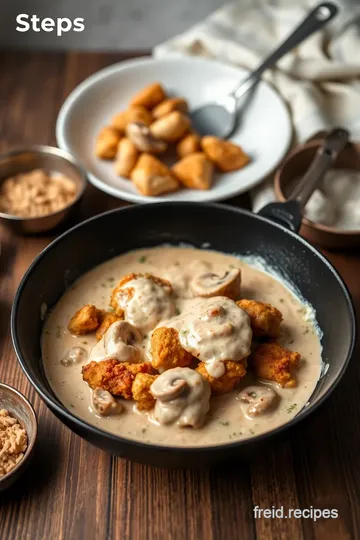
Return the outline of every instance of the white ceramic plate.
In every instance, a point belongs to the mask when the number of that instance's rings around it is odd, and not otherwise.
[[[132,202],[149,202],[170,200],[197,201],[201,202],[222,200],[245,192],[260,182],[279,164],[290,144],[292,133],[290,117],[286,106],[278,94],[266,82],[261,82],[243,113],[239,128],[230,139],[240,144],[251,157],[251,163],[241,170],[230,173],[216,175],[213,187],[207,191],[183,189],[177,192],[158,197],[145,197],[139,194],[130,181],[115,174],[112,162],[102,161],[94,156],[94,145],[97,133],[104,125],[109,123],[113,115],[125,108],[133,94],[151,82],[158,81],[164,85],[168,93],[183,96],[188,100],[191,108],[212,101],[218,96],[223,96],[233,89],[246,73],[245,71],[216,61],[199,58],[173,57],[158,59],[150,57],[127,61],[110,66],[89,77],[74,90],[63,104],[58,117],[56,127],[56,136],[59,147],[68,151],[87,169],[90,181],[98,188],[113,196]]]

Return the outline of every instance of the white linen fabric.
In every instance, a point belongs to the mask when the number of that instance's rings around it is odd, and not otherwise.
[[[269,70],[263,75],[264,79],[274,85],[289,106],[294,128],[294,143],[303,142],[319,131],[326,131],[335,126],[341,126],[350,130],[352,140],[360,141],[360,4],[338,0],[339,13],[323,30],[316,33],[278,62],[275,68]],[[158,57],[172,54],[199,55],[216,59],[253,70],[272,50],[278,46],[316,4],[309,0],[299,0],[295,3],[287,0],[241,0],[223,7],[185,33],[155,47],[153,54]],[[264,182],[253,193],[254,211],[274,198],[269,182]]]

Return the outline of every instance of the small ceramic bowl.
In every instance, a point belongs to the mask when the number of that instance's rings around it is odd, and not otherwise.
[[[317,139],[295,148],[290,153],[276,172],[274,179],[274,187],[276,196],[279,201],[285,201],[291,193],[295,182],[300,177],[306,172],[315,156],[316,153],[323,140]],[[343,248],[360,245],[360,230],[342,230],[312,222],[303,217],[302,224],[300,233],[310,241],[328,248]],[[360,145],[349,143],[346,147],[340,154],[334,164],[334,168],[343,169],[351,169],[360,171]]]
[[[72,216],[74,212],[77,208],[85,190],[87,183],[86,174],[78,165],[72,156],[68,153],[57,148],[48,146],[31,146],[31,147],[14,150],[0,156],[0,185],[5,179],[20,173],[28,172],[39,168],[51,172],[61,173],[68,178],[73,181],[76,187],[76,197],[68,206],[54,213],[32,218],[14,216],[6,213],[0,212],[0,218],[4,225],[8,226],[18,234],[39,234],[53,229]]]
[[[29,464],[33,455],[37,434],[37,419],[33,408],[29,401],[16,389],[0,382],[0,409],[7,409],[11,415],[18,420],[21,425],[26,431],[28,439],[28,445],[24,456],[12,471],[0,478],[0,492],[6,489],[16,481]]]

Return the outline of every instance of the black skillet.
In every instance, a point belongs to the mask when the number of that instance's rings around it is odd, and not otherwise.
[[[282,204],[268,205],[257,216],[245,210],[222,205],[187,203],[160,203],[129,207],[105,213],[79,224],[58,238],[39,255],[25,275],[16,294],[11,317],[11,327],[14,346],[21,365],[27,377],[54,414],[72,430],[95,445],[112,453],[135,461],[158,466],[178,467],[207,466],[252,454],[276,435],[283,433],[289,426],[294,426],[318,407],[333,390],[344,373],[354,348],[356,328],[354,310],[350,295],[341,278],[325,257],[295,233],[300,224],[300,208],[304,201],[295,200]],[[167,243],[176,244],[187,243],[199,248],[209,243],[211,249],[231,253],[259,255],[297,289],[303,297],[313,305],[322,331],[323,360],[326,366],[308,406],[301,411],[291,422],[268,433],[243,441],[203,448],[181,448],[150,445],[125,439],[103,431],[78,418],[59,401],[50,389],[43,372],[41,361],[40,336],[43,323],[40,316],[43,304],[53,306],[68,287],[82,274],[112,257],[134,249],[161,245]],[[320,158],[320,169],[329,158],[333,159],[338,145],[335,138]]]

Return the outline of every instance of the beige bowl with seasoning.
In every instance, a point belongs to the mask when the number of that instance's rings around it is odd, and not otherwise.
[[[6,409],[13,417],[17,419],[20,424],[25,430],[27,434],[27,448],[23,457],[12,471],[0,478],[0,492],[6,489],[15,482],[28,466],[33,456],[35,444],[37,436],[37,419],[33,408],[29,401],[16,389],[3,383],[0,383],[0,409]]]
[[[0,218],[3,224],[10,228],[15,232],[19,234],[39,234],[52,230],[71,217],[77,209],[86,187],[87,183],[86,174],[70,154],[57,148],[48,146],[39,146],[41,145],[16,150],[0,155],[0,185],[8,178],[21,173],[27,173],[37,169],[43,169],[50,173],[58,173],[63,175],[69,179],[74,183],[76,191],[75,197],[67,206],[60,210],[53,213],[37,217],[22,217],[0,212]]]
[[[291,193],[298,178],[304,175],[314,158],[316,153],[323,141],[322,139],[317,139],[302,145],[295,147],[290,153],[276,172],[274,179],[274,187],[276,196],[279,201],[285,201]],[[360,245],[360,230],[342,230],[337,228],[315,223],[304,217],[302,220],[301,234],[310,241],[328,248],[339,249]],[[348,169],[360,171],[360,144],[349,143],[336,160],[333,168],[338,169]]]

